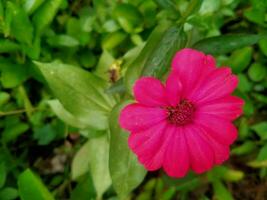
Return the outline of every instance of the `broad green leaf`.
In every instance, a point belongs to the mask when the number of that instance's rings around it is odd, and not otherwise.
[[[74,38],[71,36],[63,34],[59,35],[56,35],[48,38],[47,40],[48,44],[49,44],[53,47],[75,47],[79,46],[79,41],[75,38]]]
[[[49,63],[36,63],[36,64],[42,73],[46,80],[50,88],[56,97],[57,97],[64,107],[80,121],[85,124],[96,129],[107,129],[107,114],[111,109],[115,102],[114,98],[104,93],[105,88],[109,85],[101,79],[95,76],[90,73],[83,70],[78,67],[68,65],[57,62]]]
[[[162,78],[163,75],[168,71],[168,67],[170,66],[171,59],[172,59],[176,51],[180,50],[181,48],[185,47],[186,41],[186,36],[184,32],[182,27],[178,27],[174,26],[168,29],[162,36],[162,37],[155,49],[150,55],[142,71],[142,75],[145,76],[154,76],[158,78]]]
[[[73,115],[63,107],[59,100],[50,100],[47,102],[53,111],[57,116],[59,118],[66,123],[71,126],[76,127],[81,129],[85,129],[87,126],[88,125],[84,123]]]
[[[29,168],[19,175],[21,176],[18,177],[19,195],[21,199],[22,200],[54,200],[54,198],[42,182],[39,177],[37,177]]]
[[[62,2],[62,0],[47,0],[38,8],[33,16],[33,22],[35,26],[37,34],[37,35],[41,34],[44,29],[45,28],[52,22]]]
[[[12,14],[11,29],[11,33],[19,42],[24,43],[28,45],[32,44],[33,36],[33,27],[24,9],[9,1],[7,3],[7,11],[11,12]]]
[[[103,51],[99,59],[98,63],[96,67],[96,71],[95,69],[94,74],[95,74],[100,77],[106,80],[108,80],[110,79],[108,71],[110,70],[111,66],[115,61],[115,59],[109,51],[103,50]]]
[[[236,147],[231,150],[231,153],[235,155],[242,155],[250,153],[254,150],[256,149],[256,145],[253,141],[249,140],[248,140],[241,145]]]
[[[255,168],[266,168],[267,166],[267,144],[265,144],[260,150],[260,151],[256,159],[257,160],[251,161],[248,163],[247,162],[248,166]]]
[[[233,200],[233,198],[231,194],[227,188],[226,188],[220,180],[217,180],[213,182],[212,185],[214,190],[214,194],[216,198],[216,199],[221,200]]]
[[[40,56],[41,50],[41,40],[40,36],[37,35],[34,39],[33,42],[33,44],[29,46],[23,46],[23,50],[27,56],[33,60],[38,60]]]
[[[2,60],[2,58],[0,64],[1,80],[2,86],[5,88],[13,88],[18,86],[19,85],[28,78],[29,74],[27,66],[21,65],[16,64],[11,62],[7,60]]]
[[[5,104],[10,100],[11,95],[9,93],[5,92],[0,92],[0,107]]]
[[[132,93],[132,88],[135,82],[141,75],[143,69],[146,63],[146,62],[151,55],[151,54],[155,49],[157,46],[159,41],[162,37],[162,36],[165,32],[169,26],[168,24],[163,24],[165,25],[160,25],[155,28],[150,35],[145,45],[141,51],[139,56],[129,65],[127,70],[125,76],[124,82],[129,93]]]
[[[265,56],[267,56],[267,39],[262,39],[259,41],[259,45],[260,49]]]
[[[234,50],[239,49],[243,47],[252,45],[258,42],[263,36],[254,34],[237,34],[235,35],[228,35],[218,36],[207,38],[197,42],[197,43],[193,45],[193,48],[197,49],[206,53],[215,55],[220,54],[225,54],[233,51]]]
[[[18,193],[17,189],[9,187],[7,187],[5,188],[0,191],[0,199],[3,200],[14,200],[18,198]]]
[[[125,32],[121,31],[115,31],[117,32],[110,33],[103,38],[102,43],[102,48],[106,50],[109,50],[114,48],[121,44],[125,39],[126,39],[127,35]]]
[[[34,129],[34,133],[33,138],[37,140],[38,140],[38,145],[47,145],[52,141],[59,135],[64,131],[64,129],[60,131],[55,128],[55,124],[49,123],[51,124],[47,124],[41,127],[38,127]],[[63,128],[65,128],[64,126]]]
[[[86,174],[79,182],[76,187],[75,187],[71,193],[71,197],[70,200],[94,200],[96,197],[95,190],[93,186],[93,182],[91,177],[90,174]]]
[[[262,140],[266,140],[267,138],[267,122],[261,122],[259,123],[258,123],[252,126],[251,129],[255,131]]]
[[[244,15],[248,20],[255,23],[266,27],[265,20],[265,16],[266,10],[263,8],[250,8],[246,10],[245,9]]]
[[[117,5],[113,12],[115,18],[123,29],[127,32],[129,33],[133,33],[140,32],[142,29],[143,21],[142,16],[138,9],[132,5],[127,3],[121,3]]]
[[[201,7],[203,0],[191,0],[187,8],[185,13],[183,13],[183,17],[186,18],[193,14],[194,14],[199,11],[199,10]]]
[[[142,165],[138,162],[137,158],[129,148],[127,140],[129,133],[121,129],[118,123],[118,118],[121,110],[125,105],[129,103],[129,102],[124,102],[116,106],[113,110],[111,114],[109,122],[111,134],[110,142],[109,167],[113,186],[117,194],[119,195],[120,199],[125,199],[129,195],[131,191],[137,187],[143,180],[146,174],[146,171]]]
[[[92,176],[93,181],[94,185],[97,195],[97,199],[101,199],[104,193],[111,185],[111,179],[109,169],[109,144],[107,139],[107,135],[104,135],[104,136],[96,138],[90,139],[89,143],[90,143],[88,148],[89,148],[88,154],[89,160],[89,169]]]
[[[249,67],[248,74],[250,79],[256,82],[258,82],[264,79],[266,76],[267,70],[266,72],[266,67],[260,63],[254,63]]]
[[[267,160],[267,144],[266,144],[261,148],[256,160],[259,161]]]
[[[19,122],[19,123],[14,124],[16,125],[7,126],[2,133],[2,141],[6,143],[16,139],[19,136],[24,133],[29,129],[29,125],[26,123]]]
[[[0,39],[0,53],[5,53],[12,52],[20,50],[20,46],[16,43],[7,39]]]
[[[91,146],[90,140],[83,144],[83,145],[75,155],[73,161],[72,160],[71,171],[71,175],[73,180],[76,180],[85,174],[89,171],[89,167],[90,157],[88,156],[90,153],[90,144]]]
[[[249,65],[251,61],[252,57],[252,53],[253,49],[250,47],[245,47],[234,51],[231,55],[229,59],[226,64],[231,67],[234,73],[239,73],[245,70]]]
[[[29,14],[33,13],[45,0],[22,0],[24,9],[25,9],[25,11]]]
[[[239,82],[238,85],[238,89],[243,92],[247,92],[251,91],[252,87],[252,83],[250,82],[245,74],[241,73],[239,75],[238,73],[238,78]]]

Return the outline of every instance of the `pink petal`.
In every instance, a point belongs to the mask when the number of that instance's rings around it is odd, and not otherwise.
[[[187,48],[186,48],[182,50],[178,52],[177,52],[172,61],[172,69],[177,72],[180,78],[183,85],[183,88],[184,96],[187,96],[188,94],[195,86],[200,81],[201,77],[206,77],[206,75],[215,69],[215,63],[214,59],[210,56],[206,56],[206,55],[199,51]]]
[[[152,77],[144,77],[138,80],[137,80],[134,86],[134,94],[137,101],[141,104],[149,106],[158,106],[167,105],[166,100],[165,89],[163,85],[159,80]]]
[[[244,101],[241,99],[237,97],[233,96],[227,96],[222,98],[197,106],[199,107],[197,111],[198,112],[201,114],[202,113],[214,115],[220,117],[231,120],[233,120],[239,117],[242,113],[242,108],[244,104]]]
[[[163,158],[166,146],[166,141],[168,141],[168,136],[169,134],[167,129],[167,125],[164,121],[152,127],[140,132],[131,134],[128,140],[128,143],[130,147],[137,156],[139,161],[144,165],[146,169],[151,171],[159,169],[162,166]]]
[[[182,90],[182,84],[180,80],[179,81],[179,76],[177,72],[174,71],[170,73],[166,82],[166,95],[168,99],[169,104],[173,106],[176,106],[180,101]]]
[[[174,127],[172,133],[172,139],[169,143],[166,151],[164,160],[163,167],[165,171],[169,176],[178,178],[183,177],[185,176],[188,171],[190,166],[189,155],[185,137],[183,129],[184,128]]]
[[[213,149],[214,155],[215,164],[221,164],[229,158],[230,150],[229,146],[218,143],[215,139],[211,137],[209,133],[206,132],[206,130],[200,127],[198,127],[199,131],[200,129],[202,133],[202,135],[201,135],[204,140],[206,140],[206,142],[210,144],[211,148]]]
[[[120,115],[119,122],[122,128],[123,128],[130,131],[137,132],[145,129],[151,126],[156,124],[165,119],[167,114],[165,110],[160,108],[147,107],[136,103],[135,104],[131,104],[127,106],[122,110]]]
[[[193,126],[188,126],[186,127],[185,128],[185,135],[190,155],[190,161],[192,169],[197,173],[202,173],[212,168],[214,160],[214,156],[213,151],[209,144],[199,135],[201,135],[201,131]]]
[[[237,130],[235,126],[232,123],[225,119],[214,116],[215,115],[205,114],[202,113],[195,116],[194,124],[195,123],[199,125],[214,139],[219,143],[225,145],[229,145],[233,143],[236,140],[237,136]]]
[[[192,91],[188,97],[190,99],[199,104],[205,102],[206,102],[220,98],[231,94],[237,86],[238,82],[238,80],[236,76],[231,74],[231,72],[230,68],[219,68],[215,70],[214,70],[207,76],[205,81],[204,81],[196,88]]]

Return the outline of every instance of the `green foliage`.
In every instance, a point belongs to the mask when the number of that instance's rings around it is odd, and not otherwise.
[[[118,195],[120,199],[126,199],[130,192],[134,189],[142,182],[146,173],[144,167],[139,164],[137,159],[135,155],[130,150],[127,144],[127,133],[120,128],[118,121],[119,114],[122,108],[130,102],[124,102],[114,108],[111,114],[109,123],[110,127],[111,134],[110,143],[110,152],[109,165],[110,173],[114,188]]]
[[[267,124],[266,119],[267,57],[266,20],[267,2],[255,0],[244,1],[238,0],[140,0],[134,1],[90,0],[78,1],[56,0],[0,0],[0,127],[1,131],[0,162],[0,199],[7,200],[18,199],[27,200],[72,199],[70,200],[107,199],[168,200],[175,199],[213,199],[224,200],[239,199],[247,196],[251,199],[264,196],[266,192],[262,185],[266,182],[267,172]],[[175,52],[185,47],[195,48],[216,57],[218,66],[229,66],[238,75],[239,84],[235,94],[245,99],[244,115],[235,122],[239,130],[238,140],[231,147],[231,157],[224,165],[213,168],[210,172],[200,175],[189,173],[186,177],[179,179],[171,179],[161,171],[148,173],[139,162],[128,146],[129,133],[121,129],[118,123],[118,116],[122,107],[131,102],[132,88],[136,80],[142,76],[154,76],[164,81],[169,71],[171,60]]]

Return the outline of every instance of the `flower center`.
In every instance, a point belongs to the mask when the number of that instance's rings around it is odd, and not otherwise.
[[[166,107],[168,115],[167,119],[169,123],[174,125],[181,126],[185,125],[191,122],[192,122],[194,113],[196,109],[193,103],[185,99],[182,99],[179,104],[175,106],[170,106]]]

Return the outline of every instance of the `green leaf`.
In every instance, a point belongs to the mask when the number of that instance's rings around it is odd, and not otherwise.
[[[212,183],[212,184],[216,198],[216,199],[221,200],[233,200],[233,198],[231,194],[228,190],[223,184],[220,180],[217,180]]]
[[[79,182],[76,187],[75,187],[71,193],[71,197],[70,200],[92,200],[96,198],[95,190],[94,189],[92,179],[90,175],[91,174],[86,174]]]
[[[235,35],[228,35],[218,36],[207,38],[197,42],[197,43],[193,45],[193,48],[197,49],[206,53],[215,55],[220,54],[225,54],[233,51],[234,50],[239,49],[243,47],[252,45],[258,42],[264,36],[253,34],[237,34]]]
[[[13,124],[9,126],[5,127],[4,131],[2,133],[2,141],[7,143],[8,142],[9,142],[16,139],[19,136],[24,133],[29,129],[29,125],[26,123],[19,122],[14,125]]]
[[[97,199],[101,199],[104,193],[111,185],[111,179],[109,171],[109,144],[107,139],[107,135],[104,135],[104,136],[96,138],[91,139],[89,142],[90,143],[89,147],[88,156],[90,160],[89,163],[89,169],[92,176],[93,181],[95,189],[97,193]]]
[[[248,140],[241,145],[236,147],[231,150],[231,153],[235,155],[242,155],[250,153],[254,150],[255,150],[256,146],[256,144],[252,141]]]
[[[62,0],[47,0],[38,8],[33,16],[33,22],[35,26],[37,34],[38,35],[40,35],[44,29],[45,28],[52,22],[62,2]]]
[[[20,46],[16,43],[7,39],[0,39],[0,53],[5,53],[12,52],[20,50]]]
[[[115,18],[123,29],[127,32],[129,33],[133,33],[140,32],[142,29],[143,21],[142,16],[138,9],[132,5],[127,3],[121,3],[117,5],[113,12]]]
[[[1,78],[1,82],[4,88],[12,88],[16,87],[26,80],[28,78],[29,74],[27,66],[15,64],[16,63],[11,63],[10,61],[4,60],[1,59],[0,66]]]
[[[191,0],[184,14],[183,15],[184,18],[190,17],[189,16],[194,14],[199,11],[199,10],[201,7],[203,0]]]
[[[126,39],[127,35],[125,32],[121,31],[115,31],[117,32],[110,33],[103,38],[102,43],[102,48],[106,50],[109,50],[114,48],[121,44],[125,39]]]
[[[249,67],[248,74],[250,79],[256,82],[262,81],[265,77],[267,72],[266,69],[266,67],[260,63],[254,63]]]
[[[87,124],[77,118],[64,108],[62,104],[61,104],[59,100],[50,100],[47,102],[53,111],[57,116],[60,119],[69,125],[73,127],[76,127],[81,129],[85,129],[87,126]]]
[[[32,200],[30,199],[39,200],[54,200],[54,198],[42,182],[39,177],[37,177],[29,168],[22,173],[20,175],[18,179],[19,193],[21,200]]]
[[[266,140],[267,138],[267,122],[262,122],[258,123],[252,126],[251,129],[255,131],[259,137],[263,140]]]
[[[238,89],[243,92],[247,92],[251,91],[252,87],[252,83],[250,82],[245,74],[240,73],[239,75],[238,73],[238,81],[239,79]]]
[[[150,55],[142,71],[142,75],[145,76],[153,76],[158,78],[162,78],[163,75],[167,72],[170,65],[171,60],[175,53],[177,51],[184,47],[185,47],[186,41],[186,36],[184,32],[182,27],[178,27],[174,26],[168,29],[163,35],[157,46],[156,45],[155,49]]]
[[[18,193],[17,189],[9,187],[7,187],[3,189],[0,191],[0,199],[3,200],[13,200],[18,198]]]
[[[259,45],[260,49],[265,56],[267,56],[267,39],[262,39],[259,41]]]
[[[147,61],[151,54],[155,49],[157,47],[158,43],[162,37],[162,36],[169,26],[168,24],[163,24],[165,25],[160,25],[155,28],[150,35],[146,43],[146,44],[141,51],[138,57],[133,61],[131,63],[128,67],[127,71],[126,72],[124,82],[129,93],[132,93],[132,88],[135,82],[141,75],[143,69]]]
[[[50,88],[54,94],[68,111],[80,121],[90,127],[97,129],[102,129],[102,130],[107,128],[107,117],[108,113],[111,109],[115,102],[114,98],[105,94],[104,90],[108,87],[107,83],[101,79],[95,76],[90,73],[83,70],[78,67],[68,65],[57,62],[49,63],[42,63],[36,62],[36,64],[42,73],[46,80]]]
[[[243,71],[249,66],[250,62],[251,62],[253,49],[250,47],[245,47],[234,51],[231,55],[229,59],[226,64],[231,67],[234,73],[239,73]]]
[[[83,145],[79,150],[74,157],[73,162],[72,160],[71,171],[71,175],[73,180],[76,180],[85,174],[89,171],[89,167],[90,157],[88,156],[90,153],[90,144],[91,146],[90,140],[83,144]]]
[[[96,71],[95,69],[94,74],[95,74],[100,77],[106,80],[109,80],[110,78],[108,72],[110,69],[112,65],[115,61],[115,59],[108,51],[104,50],[103,51],[99,59],[98,63],[96,67]]]
[[[110,154],[109,165],[111,177],[114,189],[121,199],[126,199],[130,192],[138,186],[143,180],[146,174],[146,171],[142,165],[138,162],[137,158],[129,148],[127,140],[129,133],[121,129],[118,123],[118,118],[121,110],[125,105],[129,103],[129,102],[124,102],[116,106],[111,113],[109,122],[111,134],[110,143]]]
[[[45,0],[22,0],[23,3],[23,7],[28,14],[30,14],[34,12]]]
[[[74,38],[71,36],[63,34],[59,35],[56,35],[48,38],[47,41],[49,45],[50,43],[50,46],[55,47],[75,47],[79,46],[79,41],[75,38]]]
[[[22,43],[29,45],[32,43],[33,37],[33,27],[24,9],[9,1],[7,3],[7,13],[8,11],[12,13],[11,30],[11,34],[14,35],[17,40]]]

